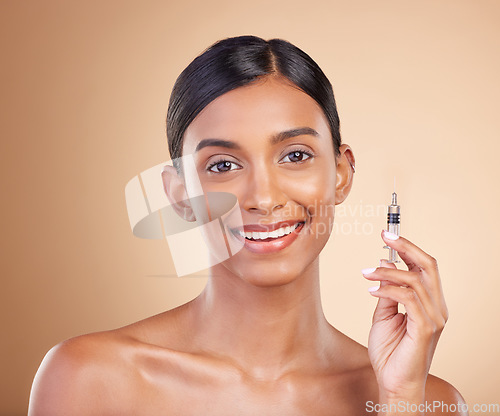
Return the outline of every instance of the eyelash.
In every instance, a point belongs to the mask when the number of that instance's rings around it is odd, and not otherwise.
[[[211,171],[212,168],[220,163],[227,162],[228,162],[232,164],[236,164],[236,163],[229,161],[223,158],[220,158],[209,165],[206,170],[212,173],[219,174],[224,173],[226,172],[221,172]]]
[[[282,162],[285,163],[293,163],[298,164],[310,158],[315,157],[314,156],[311,152],[301,148],[297,148],[297,149],[292,150],[285,155],[284,158],[295,152],[299,152],[308,156],[305,160],[303,160],[295,162],[289,161],[291,162]],[[211,169],[219,163],[228,162],[232,164],[237,164],[234,162],[232,162],[223,158],[219,158],[219,159],[211,163],[206,169],[208,171],[212,173],[218,174],[227,173],[225,172],[220,172],[212,171]]]

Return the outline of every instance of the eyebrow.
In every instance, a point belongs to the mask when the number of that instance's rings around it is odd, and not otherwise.
[[[272,136],[270,140],[271,144],[275,145],[285,140],[295,137],[305,135],[310,135],[315,137],[319,137],[319,133],[315,130],[309,127],[300,127],[280,132]],[[219,147],[223,147],[231,149],[241,149],[241,147],[235,142],[223,139],[209,138],[200,141],[196,147],[195,152],[197,152],[205,147],[212,146]]]

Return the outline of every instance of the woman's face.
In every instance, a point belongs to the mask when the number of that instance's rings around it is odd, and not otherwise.
[[[219,97],[204,108],[187,129],[184,136],[183,155],[192,154],[204,192],[230,192],[238,198],[244,229],[234,230],[231,236],[244,242],[243,249],[216,267],[216,273],[230,273],[258,286],[281,285],[301,276],[308,268],[317,267],[317,257],[327,241],[332,230],[335,204],[344,199],[350,187],[351,173],[344,169],[337,172],[337,160],[339,167],[349,163],[344,155],[347,146],[341,146],[342,155],[336,159],[328,123],[322,110],[312,98],[281,78],[268,77],[249,85],[235,89]]]

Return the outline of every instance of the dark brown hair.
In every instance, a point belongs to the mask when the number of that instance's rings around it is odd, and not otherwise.
[[[280,39],[265,40],[254,36],[239,36],[218,41],[193,60],[177,78],[170,99],[167,114],[167,137],[170,154],[173,160],[182,156],[182,149],[184,132],[197,115],[213,100],[229,91],[251,83],[261,77],[272,75],[281,75],[315,100],[323,110],[329,124],[333,140],[335,154],[339,156],[339,148],[341,144],[340,124],[332,87],[327,77],[309,55],[287,41]]]

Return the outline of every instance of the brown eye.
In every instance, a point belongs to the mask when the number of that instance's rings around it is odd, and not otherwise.
[[[217,163],[216,168],[217,166],[218,171],[226,171],[230,170],[231,166],[231,163],[227,161],[223,162]]]
[[[292,162],[301,161],[303,158],[303,153],[298,151],[296,151],[289,154],[289,158]]]
[[[297,150],[287,154],[283,160],[285,162],[296,162],[294,163],[300,162],[306,160],[312,156],[308,153],[304,151]]]
[[[232,162],[228,161],[220,161],[214,163],[209,166],[207,170],[214,173],[222,173],[237,169],[238,165]]]

